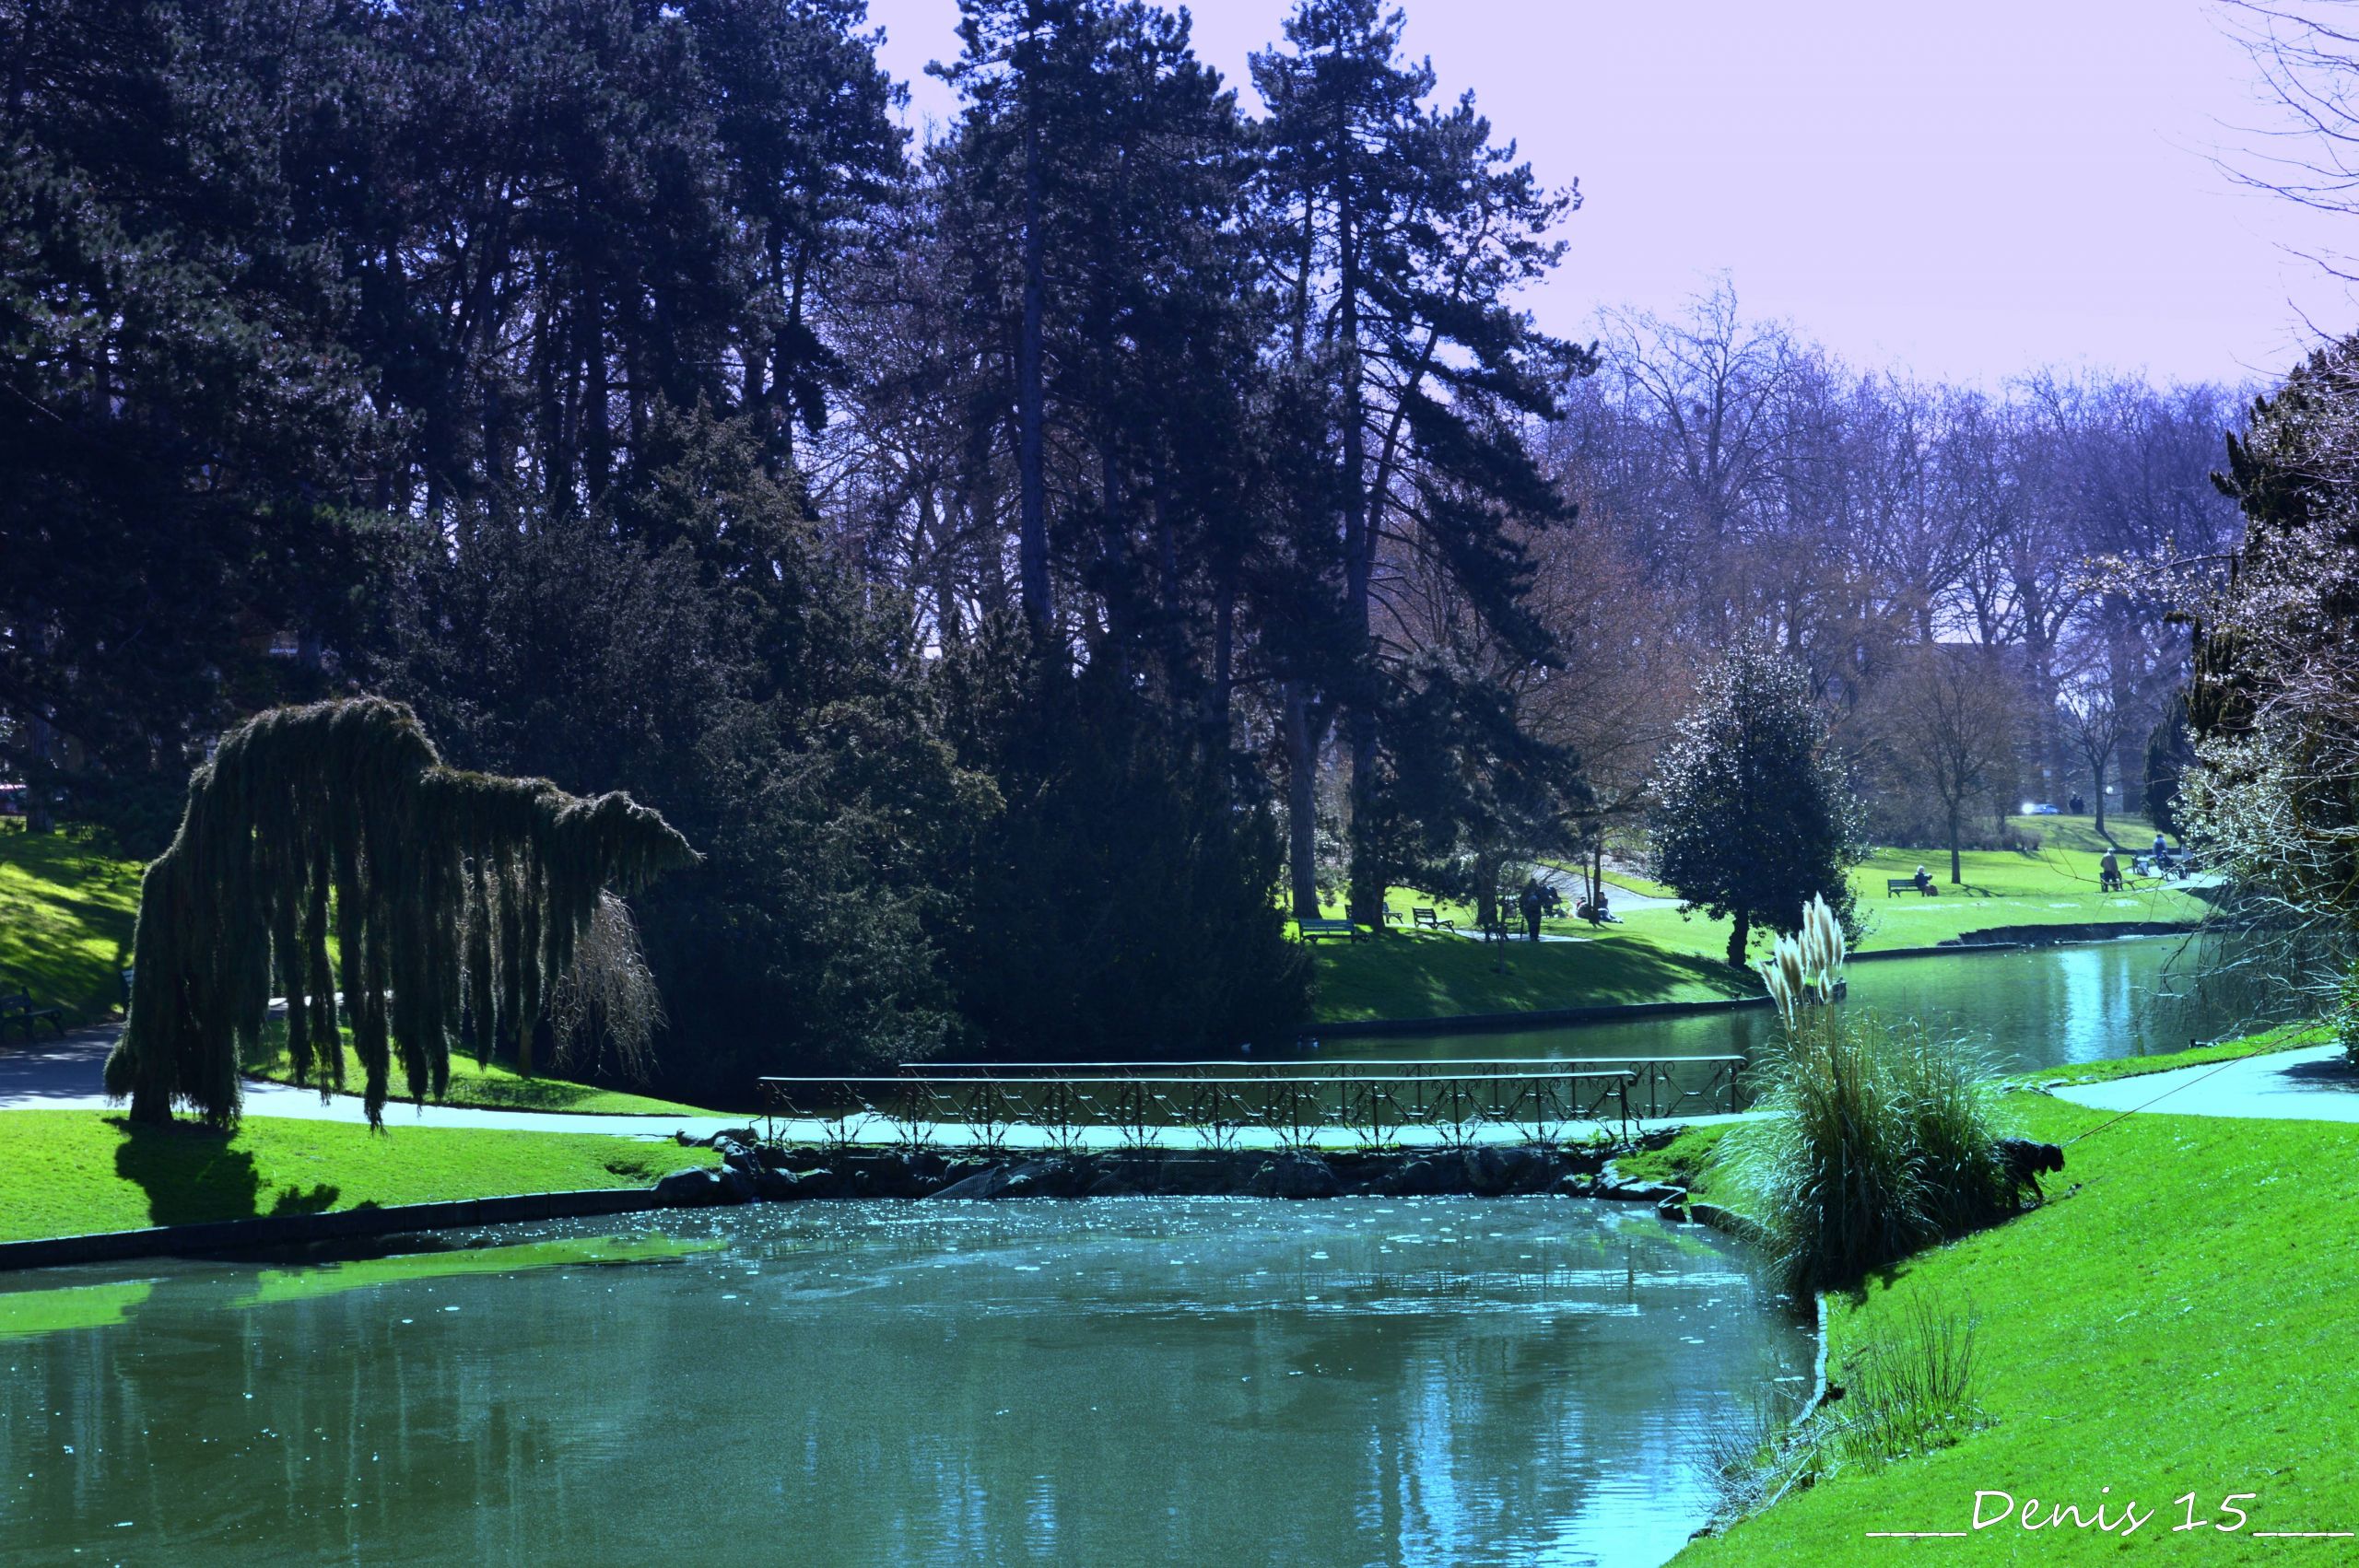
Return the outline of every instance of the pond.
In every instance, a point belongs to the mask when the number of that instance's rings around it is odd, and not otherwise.
[[[10,1553],[137,1560],[596,1562],[691,1555],[818,1563],[1661,1563],[1710,1512],[1710,1489],[1693,1459],[1704,1423],[1777,1391],[1806,1391],[1812,1341],[1721,1238],[1620,1207],[1555,1199],[1285,1203],[1226,1199],[975,1205],[811,1204],[657,1217],[618,1237],[613,1221],[500,1232],[499,1246],[306,1267],[182,1263],[27,1277],[0,1292],[0,1539]]]
[[[1851,1003],[1917,1019],[1939,1034],[1965,1038],[1987,1052],[1998,1071],[2184,1050],[2191,1041],[2226,1036],[2304,1013],[2306,999],[2242,972],[2204,977],[2219,957],[2179,938],[2146,937],[1981,954],[1860,961],[1849,966]],[[1774,1019],[1766,1007],[1704,1013],[1648,1017],[1539,1030],[1481,1032],[1381,1038],[1333,1037],[1324,1054],[1390,1059],[1432,1059],[1529,1057],[1661,1057],[1749,1054],[1766,1038]]]

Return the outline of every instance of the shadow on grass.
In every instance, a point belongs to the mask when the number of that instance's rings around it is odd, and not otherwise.
[[[123,1133],[114,1158],[118,1176],[139,1187],[147,1197],[151,1223],[168,1225],[326,1211],[335,1204],[341,1189],[323,1183],[306,1190],[291,1185],[279,1189],[264,1208],[263,1184],[251,1153],[232,1147],[234,1136],[195,1125],[154,1128],[135,1125],[119,1117],[108,1119]]]
[[[1574,943],[1481,942],[1461,939],[1414,939],[1393,935],[1319,952],[1317,1016],[1322,1023],[1520,1012],[1756,994],[1758,988],[1749,971],[1739,972],[1715,958],[1665,951],[1639,938],[1607,935]]]

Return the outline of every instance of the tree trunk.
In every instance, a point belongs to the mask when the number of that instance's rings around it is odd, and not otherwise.
[[[1288,863],[1294,915],[1299,919],[1319,917],[1316,864],[1316,777],[1319,745],[1307,695],[1298,682],[1285,683],[1282,718],[1287,760]]]
[[[1961,832],[1959,810],[1954,807],[1949,813],[1950,879],[1953,885],[1962,885],[1960,842]]]
[[[1019,503],[1019,579],[1023,614],[1037,636],[1045,639],[1052,617],[1045,513],[1042,346],[1044,301],[1044,247],[1038,116],[1031,100],[1037,87],[1028,81],[1024,85],[1026,123],[1021,302],[1022,318],[1017,346],[1017,396]],[[1035,6],[1027,22],[1036,34],[1041,22]]]
[[[1350,745],[1351,848],[1349,913],[1353,919],[1380,927],[1384,893],[1372,838],[1378,755],[1370,590],[1373,549],[1372,499],[1366,491],[1366,444],[1363,374],[1357,334],[1359,268],[1352,214],[1347,200],[1338,201],[1339,260],[1338,337],[1343,356],[1343,463],[1344,474],[1344,545],[1347,625],[1357,666],[1346,726]]]
[[[2105,765],[2101,760],[2094,768],[2094,787],[2092,801],[2095,816],[2094,826],[2097,835],[2104,836],[2106,832]]]
[[[1731,966],[1743,969],[1748,967],[1746,955],[1751,930],[1750,911],[1740,909],[1735,913],[1735,922],[1728,946],[1728,961]]]

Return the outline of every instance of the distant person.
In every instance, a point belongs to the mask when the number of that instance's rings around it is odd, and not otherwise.
[[[2084,814],[2086,811],[2086,803],[2084,798],[2076,793],[2071,796],[2068,803],[2070,812],[2074,815]]]
[[[2153,857],[2158,860],[2167,860],[2169,853],[2169,849],[2164,834],[2159,831],[2154,836],[2150,852]]]
[[[2101,891],[2113,892],[2122,891],[2123,880],[2117,851],[2109,848],[2100,859],[2100,880]]]
[[[1920,863],[1916,869],[1912,881],[1915,886],[1921,892],[1929,891],[1931,886],[1931,878],[1927,867]]]
[[[1520,907],[1530,940],[1536,942],[1539,939],[1543,910],[1543,902],[1540,889],[1536,880],[1528,880],[1520,898]]]

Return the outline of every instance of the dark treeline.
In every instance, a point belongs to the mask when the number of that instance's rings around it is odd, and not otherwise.
[[[867,1065],[952,1050],[1039,1056],[1215,1051],[1287,1034],[1307,1014],[1309,974],[1281,919],[1337,894],[1366,921],[1399,883],[1489,903],[1515,863],[1587,849],[1638,806],[1701,648],[1751,635],[1799,658],[1855,734],[1860,776],[1906,768],[1899,728],[1867,724],[1915,647],[2001,649],[2044,740],[2008,755],[2061,766],[2063,716],[2105,709],[2114,754],[2136,743],[2177,666],[2160,619],[2084,579],[2087,555],[2222,526],[2197,484],[2228,408],[2212,394],[2058,382],[1997,403],[1855,375],[1714,303],[1688,324],[1630,323],[1598,351],[1542,333],[1517,300],[1555,267],[1575,194],[1536,178],[1467,99],[1447,93],[1376,0],[1303,0],[1251,66],[1256,111],[1193,55],[1184,17],[1114,0],[967,0],[946,76],[963,109],[933,146],[909,141],[857,0],[0,0],[0,772],[144,854],[168,838],[191,766],[227,724],[275,702],[361,689],[409,701],[452,764],[633,792],[709,856],[640,900],[641,926],[674,1021],[671,1082],[737,1094],[756,1067]]]
[[[937,146],[910,145],[855,0],[427,0],[396,7],[346,0],[0,0],[6,147],[0,172],[1,769],[144,853],[168,836],[189,765],[229,720],[275,701],[361,688],[412,702],[453,763],[634,792],[710,857],[643,900],[640,918],[675,1023],[674,1082],[738,1091],[753,1065],[871,1063],[957,1048],[1046,1055],[1227,1048],[1300,1021],[1309,982],[1272,895],[1319,897],[1318,776],[1341,761],[1349,900],[1365,918],[1399,878],[1462,884],[1468,840],[1545,830],[1581,789],[1575,757],[1518,723],[1512,685],[1555,663],[1524,540],[1570,513],[1528,441],[1590,359],[1533,329],[1513,295],[1552,267],[1570,195],[1542,185],[1467,100],[1444,96],[1373,0],[1306,0],[1253,67],[1261,118],[1192,55],[1184,18],[1108,0],[968,0],[948,76],[965,109]],[[1391,595],[1412,573],[1452,635],[1405,651]]]

